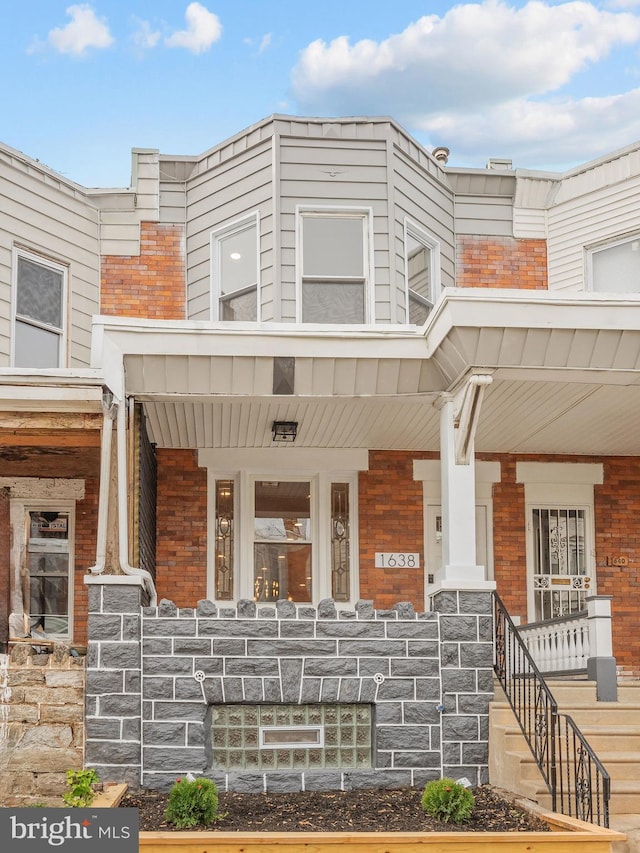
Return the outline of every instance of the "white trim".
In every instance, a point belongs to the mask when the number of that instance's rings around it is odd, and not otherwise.
[[[296,295],[296,323],[303,326],[302,315],[303,253],[303,231],[302,224],[305,216],[316,214],[330,218],[348,218],[361,219],[363,226],[363,258],[364,316],[363,325],[375,323],[375,260],[373,232],[373,210],[372,206],[352,205],[322,205],[298,204],[295,208],[295,261],[296,273],[295,277]],[[340,327],[343,324],[326,324]],[[348,280],[347,276],[339,280]]]
[[[536,483],[553,485],[568,484],[601,485],[604,481],[604,467],[602,463],[578,463],[530,462],[516,462],[516,482],[527,485]]]
[[[213,322],[220,321],[220,302],[222,297],[221,286],[221,261],[219,247],[221,239],[256,226],[256,322],[260,322],[261,280],[260,271],[261,267],[260,260],[260,245],[261,241],[260,226],[260,212],[258,210],[226,222],[210,231],[210,316]]]
[[[296,472],[301,470],[330,472],[332,477],[335,472],[368,470],[368,450],[359,448],[298,448],[286,447],[237,449],[233,448],[199,448],[198,453],[198,466],[212,468],[218,470],[265,469],[292,472]]]
[[[430,250],[429,261],[429,272],[431,287],[431,310],[439,298],[441,290],[441,271],[440,242],[409,217],[405,217],[403,229],[404,247],[404,270],[405,322],[409,323],[409,315],[410,311],[409,300],[408,240],[409,235]]]
[[[10,364],[15,367],[16,329],[16,322],[19,321],[32,326],[58,335],[58,364],[49,366],[45,369],[65,368],[68,360],[69,290],[69,278],[70,272],[69,265],[53,259],[42,254],[28,250],[19,246],[14,246],[12,253],[11,323]],[[18,262],[21,257],[35,264],[55,271],[60,273],[62,281],[61,306],[61,326],[57,327],[25,317],[18,317],[17,308],[18,280]]]
[[[348,470],[330,468],[322,470],[304,468],[299,465],[285,468],[281,466],[274,467],[273,452],[270,453],[271,467],[216,468],[214,464],[207,464],[207,597],[225,607],[241,599],[253,600],[254,524],[254,483],[259,480],[296,480],[310,483],[311,497],[312,603],[331,597],[330,544],[330,485],[335,482],[348,483],[350,496],[350,596],[348,602],[337,602],[338,608],[352,608],[359,597],[359,563],[358,474],[351,466]],[[215,585],[215,485],[217,480],[234,480],[234,546],[233,561],[234,571],[232,600],[217,600]],[[209,455],[209,451],[200,451],[199,462],[202,466],[202,455]]]

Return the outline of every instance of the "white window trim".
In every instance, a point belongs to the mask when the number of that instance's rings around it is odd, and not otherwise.
[[[320,215],[327,216],[359,218],[363,220],[363,256],[365,325],[375,323],[375,287],[374,274],[375,270],[373,228],[373,208],[364,206],[314,205],[296,205],[295,211],[296,223],[296,238],[295,255],[296,277],[296,323],[302,324],[303,245],[302,228],[303,220],[306,215]],[[349,279],[345,276],[339,280]]]
[[[211,296],[210,313],[212,321],[220,321],[220,303],[223,295],[221,289],[221,257],[219,247],[222,239],[246,229],[255,226],[256,230],[256,301],[257,311],[256,320],[259,321],[261,316],[260,245],[261,240],[260,225],[260,214],[258,210],[222,224],[210,232],[210,292]]]
[[[330,485],[334,482],[347,482],[350,487],[350,596],[349,602],[335,602],[339,609],[352,609],[359,596],[358,505],[358,476],[356,471],[326,470],[321,471],[276,469],[226,470],[207,466],[207,597],[221,606],[232,606],[241,599],[253,600],[254,483],[259,480],[291,480],[311,482],[312,578],[312,603],[317,604],[320,600],[331,597],[331,572],[322,568],[330,566]],[[216,599],[215,576],[215,484],[217,480],[234,480],[234,516],[237,521],[234,539],[234,596],[232,600]]]
[[[16,320],[33,326],[56,333],[59,339],[58,352],[58,366],[51,365],[52,369],[67,367],[68,289],[69,266],[45,256],[18,246],[14,246],[12,256],[12,282],[11,325],[10,360],[11,366],[15,366]],[[24,258],[34,263],[54,270],[62,274],[62,325],[61,329],[27,318],[19,317],[17,313],[18,271],[18,258]]]
[[[410,236],[430,249],[430,268],[429,273],[432,286],[432,292],[433,306],[436,302],[441,292],[441,269],[440,242],[419,225],[405,216],[404,223],[404,277],[405,281],[404,294],[405,314],[406,322],[409,323],[409,281],[408,258],[408,237]]]
[[[586,290],[590,292],[603,293],[607,291],[594,291],[593,257],[600,252],[613,248],[617,246],[636,241],[640,241],[640,231],[635,231],[620,235],[589,245],[585,246],[585,272]],[[626,297],[630,295],[633,296],[632,292],[624,292]]]
[[[39,499],[35,496],[26,499],[10,499],[10,523],[13,533],[13,540],[11,554],[12,578],[12,594],[11,608],[12,616],[21,616],[17,611],[21,605],[24,613],[29,613],[31,602],[22,602],[21,594],[18,590],[21,580],[20,576],[27,549],[26,512],[42,509],[49,509],[69,513],[69,527],[67,538],[69,545],[68,592],[68,609],[69,631],[68,635],[51,635],[73,641],[75,588],[74,587],[75,563],[75,519],[76,503],[72,500]]]

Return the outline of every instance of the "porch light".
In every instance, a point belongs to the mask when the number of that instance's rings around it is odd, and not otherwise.
[[[274,421],[272,425],[272,439],[276,442],[285,442],[292,443],[296,440],[298,423],[291,421]]]

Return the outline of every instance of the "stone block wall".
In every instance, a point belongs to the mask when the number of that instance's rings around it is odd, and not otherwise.
[[[0,801],[4,806],[58,801],[66,788],[66,770],[82,768],[84,753],[84,706],[85,658],[71,655],[65,645],[56,646],[52,653],[35,653],[29,644],[21,644],[14,647],[10,655],[0,657]]]
[[[442,594],[442,612],[416,613],[411,603],[398,604],[388,610],[375,610],[371,601],[359,601],[354,611],[338,611],[332,599],[313,607],[282,600],[271,606],[242,600],[237,606],[220,607],[204,599],[194,608],[179,608],[168,599],[136,613],[136,587],[96,586],[92,588],[87,686],[87,766],[94,766],[105,781],[123,781],[165,791],[186,772],[211,776],[222,790],[279,791],[418,786],[442,775],[467,776],[475,785],[487,781],[488,704],[491,697],[492,641],[490,594]],[[372,707],[373,767],[272,770],[223,770],[212,763],[211,720],[213,706],[269,704],[365,703]]]

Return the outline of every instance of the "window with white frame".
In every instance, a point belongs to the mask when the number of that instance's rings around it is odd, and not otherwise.
[[[640,293],[640,233],[636,235],[591,248],[588,254],[591,290],[598,292],[623,293]]]
[[[354,518],[356,473],[299,475],[280,471],[277,475],[247,473],[226,475],[209,470],[210,511],[209,526],[210,596],[216,600],[229,601],[244,598],[262,602],[286,599],[298,602],[313,602],[329,596],[337,602],[353,602],[357,580],[352,571],[357,547]]]
[[[54,368],[62,366],[65,331],[65,313],[67,269],[62,265],[20,249],[14,253],[15,262],[13,363],[15,367],[36,368]]]
[[[256,321],[258,316],[259,252],[259,214],[255,213],[231,223],[211,233],[212,273],[214,301],[212,312],[213,319],[238,321]]]
[[[416,225],[406,220],[405,227],[405,258],[407,290],[408,322],[415,325],[422,325],[426,320],[435,302],[439,289],[439,244]]]
[[[370,217],[367,211],[333,210],[299,211],[300,319],[304,323],[357,324],[368,322],[369,316],[369,302],[368,293],[370,273],[369,251],[370,243],[369,231]]]

